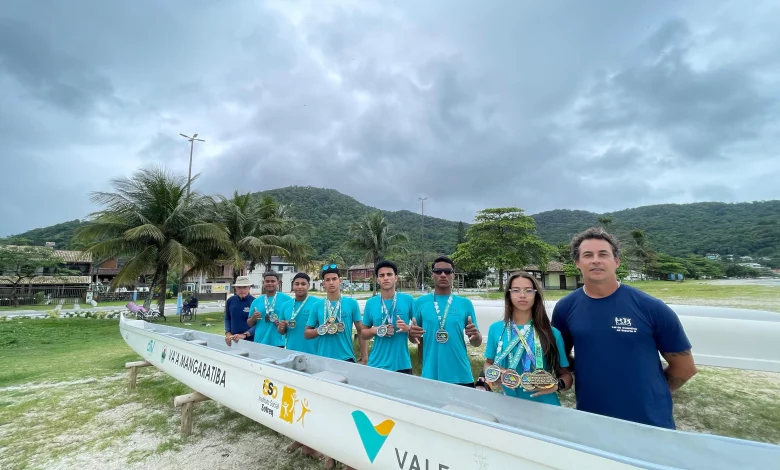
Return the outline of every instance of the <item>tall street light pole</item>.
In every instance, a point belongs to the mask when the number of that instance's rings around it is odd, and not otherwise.
[[[180,133],[180,135],[188,140],[191,144],[187,185],[187,199],[189,199],[191,187],[191,179],[194,144],[195,141],[205,142],[205,140],[197,138],[198,134],[196,133],[191,137]],[[180,315],[183,307],[183,297],[182,293],[184,281],[184,266],[182,266],[179,278],[177,298],[177,315]],[[164,296],[164,289],[163,294]]]
[[[197,138],[198,134],[196,133],[191,137],[180,133],[181,136],[185,138],[190,142],[191,146],[190,152],[189,167],[187,186],[187,195],[189,198],[190,192],[191,179],[192,167],[192,161],[193,157],[194,141],[206,142],[204,141],[206,140]]]
[[[428,198],[417,197],[421,202],[421,264],[421,291],[424,285],[425,267],[424,239],[424,202]]]

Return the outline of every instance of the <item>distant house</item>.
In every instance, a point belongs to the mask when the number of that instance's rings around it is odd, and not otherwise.
[[[91,274],[94,283],[111,284],[125,264],[125,260],[113,257],[100,261],[92,266]]]
[[[371,264],[361,264],[359,265],[353,265],[348,268],[347,273],[347,279],[353,282],[363,282],[368,281],[374,278],[374,266]]]
[[[65,269],[72,271],[74,271],[73,275],[89,276],[91,272],[93,259],[91,254],[82,251],[60,250],[54,250],[54,256],[63,260],[59,267]],[[76,271],[81,274],[75,274]]]
[[[540,281],[545,289],[550,290],[574,290],[581,286],[580,276],[567,276],[565,272],[563,263],[556,261],[550,261],[547,265],[545,270],[540,269],[539,265],[528,265],[521,269],[532,274],[536,279]],[[510,272],[519,271],[516,269],[507,271]]]
[[[203,293],[216,293],[229,292],[233,281],[233,276],[248,275],[253,283],[251,291],[253,295],[261,293],[264,275],[267,270],[265,264],[257,264],[253,270],[249,271],[249,262],[235,274],[233,267],[225,263],[220,265],[218,274],[214,276],[207,276],[204,274],[198,274],[185,278],[186,283],[195,285],[198,292]],[[297,271],[297,266],[293,263],[288,262],[281,257],[273,256],[271,260],[271,269],[278,273],[280,277],[280,282],[282,286],[280,290],[284,292],[291,292],[292,288],[292,279]]]
[[[82,298],[90,282],[90,274],[92,260],[90,256],[79,251],[54,250],[50,247],[44,247],[48,250],[51,249],[52,254],[62,260],[58,265],[58,269],[69,269],[71,273],[64,275],[58,275],[55,268],[39,268],[33,278],[25,278],[16,285],[16,293],[21,304],[39,303],[44,299],[61,298]],[[12,276],[10,271],[6,273],[0,273],[0,304],[7,305],[10,297],[14,296],[14,282],[18,279]],[[10,250],[25,248],[11,245],[1,247]]]

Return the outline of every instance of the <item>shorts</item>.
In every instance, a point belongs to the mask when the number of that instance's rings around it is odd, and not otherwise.
[[[471,388],[475,388],[475,384],[472,382],[468,383],[457,383],[454,385],[458,385],[467,387]]]
[[[344,360],[347,362],[356,363],[355,359],[351,358],[347,359]]]
[[[412,375],[412,369],[400,369],[402,370],[397,370],[396,372],[404,374]]]

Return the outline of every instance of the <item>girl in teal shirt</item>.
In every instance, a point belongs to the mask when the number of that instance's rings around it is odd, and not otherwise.
[[[509,277],[505,297],[505,310],[504,319],[490,325],[485,352],[485,376],[492,389],[510,396],[561,406],[556,392],[571,388],[573,381],[560,332],[551,326],[543,301],[543,292],[537,280],[531,275],[525,272],[518,272]],[[557,376],[558,380],[548,388],[526,391],[519,382],[521,374],[542,370]]]

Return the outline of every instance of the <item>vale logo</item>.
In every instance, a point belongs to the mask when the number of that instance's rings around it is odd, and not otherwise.
[[[360,437],[365,451],[372,464],[393,428],[395,424],[392,420],[388,419],[375,426],[371,422],[364,412],[357,410],[351,413]]]

